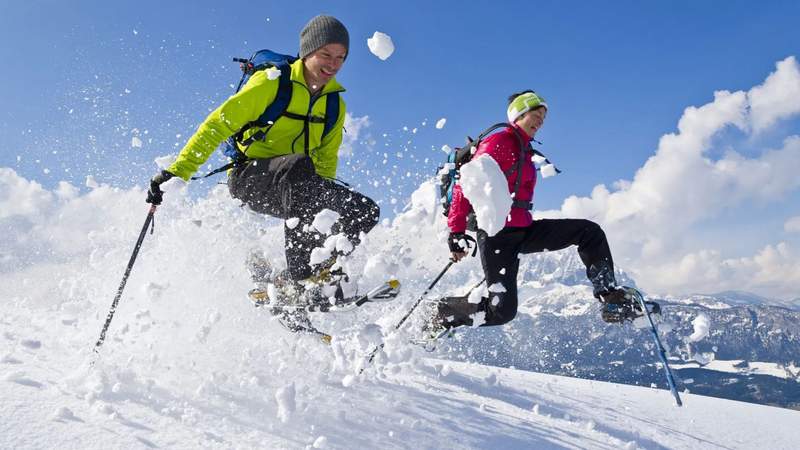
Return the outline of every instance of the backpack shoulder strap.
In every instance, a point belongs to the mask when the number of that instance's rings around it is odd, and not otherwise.
[[[265,137],[269,127],[275,123],[281,116],[285,114],[292,97],[291,67],[287,63],[275,66],[280,70],[279,83],[275,98],[265,109],[263,113],[255,120],[247,124],[240,129],[235,136],[235,141],[239,142],[246,147],[256,140],[261,140]],[[246,131],[254,127],[267,128],[267,130],[261,130],[246,139],[242,139]]]
[[[479,135],[475,142],[477,146],[480,141],[481,141],[489,135],[496,130],[500,128],[514,128],[510,124],[506,123],[496,123],[485,130]]]
[[[291,67],[287,64],[276,67],[281,71],[279,78],[279,84],[275,99],[269,104],[259,118],[251,123],[250,127],[254,126],[265,127],[272,124],[287,110],[292,97]]]
[[[509,175],[512,173],[521,169],[526,151],[530,146],[524,140],[517,129],[509,125],[508,127],[512,130],[514,134],[517,138],[519,145],[519,149],[520,153],[516,164],[508,169],[504,174]]]
[[[339,92],[333,92],[327,95],[326,103],[325,122],[322,137],[324,138],[333,128],[339,117],[340,111],[340,101]]]

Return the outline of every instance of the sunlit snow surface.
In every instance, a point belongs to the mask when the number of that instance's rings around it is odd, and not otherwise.
[[[4,304],[0,324],[0,448],[703,448],[794,448],[800,412],[684,394],[684,408],[674,407],[668,391],[589,381],[433,359],[407,342],[427,309],[425,302],[400,334],[388,333],[447,262],[446,229],[430,183],[419,188],[406,212],[375,229],[344,264],[362,290],[391,275],[403,280],[403,292],[396,302],[365,306],[350,314],[314,315],[315,324],[336,336],[328,347],[313,337],[288,334],[265,311],[253,308],[244,295],[251,286],[244,263],[252,247],[258,247],[279,266],[283,266],[283,224],[247,212],[220,187],[201,200],[189,200],[184,189],[168,192],[156,215],[154,234],[147,235],[99,356],[92,351],[147,211],[144,188],[120,190],[93,179],[84,190],[65,184],[49,191],[7,169],[0,169],[0,300]],[[453,267],[431,296],[457,291],[481,279],[476,258]],[[552,298],[543,287],[526,284],[520,290],[526,312],[540,305],[529,293],[547,305]],[[372,366],[359,376],[366,353],[381,341],[387,344]]]

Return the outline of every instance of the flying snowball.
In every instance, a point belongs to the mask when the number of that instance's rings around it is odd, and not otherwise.
[[[542,166],[540,170],[541,174],[544,178],[548,178],[557,174],[557,172],[555,168],[556,167],[551,164],[547,164],[543,166]]]
[[[394,45],[390,36],[381,32],[376,31],[371,38],[367,39],[368,47],[372,53],[382,60],[388,59],[394,51]]]

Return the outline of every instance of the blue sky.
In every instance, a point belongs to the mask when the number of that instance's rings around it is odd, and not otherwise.
[[[341,167],[340,176],[382,201],[385,217],[401,207],[415,187],[430,175],[444,155],[439,149],[443,144],[456,145],[503,117],[508,94],[531,87],[547,98],[551,110],[538,138],[542,149],[565,173],[543,181],[537,190],[536,207],[540,210],[558,210],[567,196],[588,196],[595,185],[630,179],[657,150],[662,135],[674,132],[686,108],[712,102],[716,90],[745,91],[764,82],[780,60],[799,53],[798,2],[582,2],[301,2],[167,2],[145,1],[32,1],[7,4],[0,19],[0,105],[0,167],[11,167],[23,176],[51,187],[63,179],[82,187],[86,175],[122,188],[144,183],[155,172],[154,157],[176,152],[207,113],[232,92],[229,85],[238,79],[238,67],[229,60],[261,48],[296,53],[299,29],[316,13],[329,13],[341,19],[351,31],[351,53],[338,79],[348,90],[344,98],[353,117],[369,116],[369,126],[361,128],[353,156]],[[718,237],[720,226],[743,230],[737,238],[717,243],[720,248],[736,248],[731,257],[755,252],[765,244],[766,223],[773,235],[783,229],[788,208],[800,215],[797,189],[791,189],[776,201],[735,205],[694,223],[691,235]],[[706,157],[720,159],[731,146],[747,157],[759,156],[767,148],[780,148],[782,140],[800,129],[796,115],[757,135],[729,128],[717,133]],[[386,62],[369,53],[365,41],[376,30],[391,35],[397,50]],[[133,128],[144,138],[143,148],[131,149]],[[392,185],[367,186],[389,175]],[[443,116],[448,122],[441,131],[432,126]],[[203,184],[192,188],[203,193]]]

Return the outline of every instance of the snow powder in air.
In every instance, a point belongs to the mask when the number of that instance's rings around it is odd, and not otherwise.
[[[502,283],[498,282],[495,283],[488,287],[489,292],[496,293],[502,293],[507,292],[506,288],[504,287]]]
[[[265,70],[265,74],[269,80],[274,80],[280,77],[281,73],[282,72],[278,69],[274,67],[270,67]]]
[[[546,164],[540,168],[540,171],[543,178],[548,178],[557,174],[554,165],[550,164]]]
[[[285,224],[289,229],[293,229],[299,224],[300,220],[299,218],[295,217],[286,220]]]
[[[296,391],[294,381],[276,391],[275,396],[278,405],[277,416],[280,421],[284,423],[288,423],[291,416],[296,410]]]
[[[336,251],[342,254],[347,254],[353,250],[353,244],[346,238],[344,234],[336,234],[327,238],[322,247],[313,248],[311,255],[309,264],[313,266],[326,260]]]
[[[324,234],[330,234],[332,226],[336,223],[340,217],[340,214],[332,210],[328,209],[324,209],[315,216],[313,221],[311,225],[315,229]]]
[[[445,125],[447,120],[446,118],[442,118],[437,121],[436,126],[435,124],[436,129],[442,129]]]
[[[461,175],[460,183],[465,197],[470,201],[476,216],[478,227],[487,232],[489,236],[494,236],[505,226],[506,218],[509,214],[512,203],[511,196],[508,191],[508,184],[505,176],[495,160],[489,155],[482,155],[463,166],[460,171]]]
[[[710,321],[707,315],[700,313],[692,322],[694,328],[694,332],[686,339],[690,342],[697,342],[703,339],[709,335]]]

